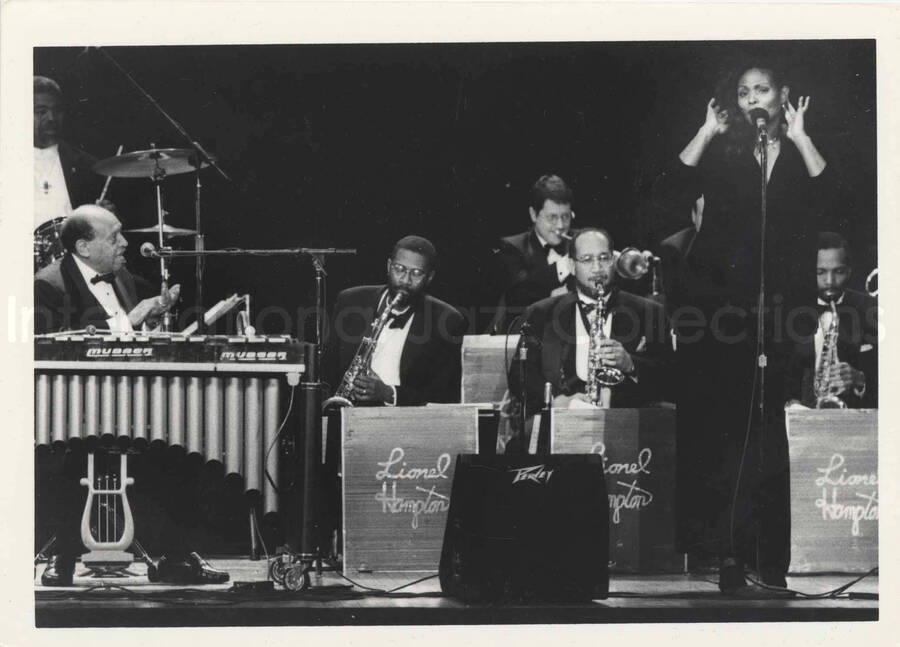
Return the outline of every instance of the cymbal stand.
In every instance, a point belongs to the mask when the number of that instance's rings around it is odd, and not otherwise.
[[[225,181],[232,181],[222,168],[200,143],[191,136],[182,124],[178,121],[163,108],[148,91],[144,89],[124,67],[108,52],[106,47],[96,46],[87,49],[95,50],[110,62],[122,75],[182,137],[196,153],[196,184],[195,207],[196,226],[195,249],[198,253],[204,250],[204,240],[200,224],[200,170],[203,164],[209,164]],[[201,334],[203,329],[202,284],[203,260],[199,255],[196,261],[195,279],[196,283],[195,303],[197,310],[197,331]],[[165,318],[171,326],[171,316],[166,312]],[[159,246],[163,248],[163,239],[160,233]]]
[[[205,238],[201,229],[201,172],[202,162],[196,154],[193,159],[195,168],[195,232],[194,236],[195,242],[195,250],[200,253],[205,247]],[[195,308],[197,315],[197,335],[204,334],[204,315],[202,294],[204,261],[202,256],[198,255],[195,260]]]
[[[154,185],[156,197],[158,228],[158,242],[161,248],[164,244],[164,214],[162,196],[162,183],[166,176],[166,170],[159,165],[159,158],[155,157],[155,168],[151,179]],[[161,278],[160,293],[162,300],[168,299],[168,286],[169,280],[168,263],[166,258],[161,256],[159,259],[160,263],[160,274]],[[171,313],[167,311],[162,315],[160,323],[160,332],[170,332],[172,329],[172,317]],[[151,151],[156,149],[155,143],[151,142]]]

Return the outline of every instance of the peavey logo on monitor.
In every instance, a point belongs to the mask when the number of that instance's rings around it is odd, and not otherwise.
[[[541,464],[522,468],[507,470],[516,474],[512,482],[514,484],[519,482],[528,481],[534,482],[540,484],[544,484],[548,482],[552,476],[553,470],[549,470],[545,469],[545,465]]]
[[[287,351],[231,351],[225,350],[220,353],[219,361],[237,361],[260,362],[279,362],[287,360]]]
[[[142,358],[153,357],[153,347],[94,347],[85,349],[85,357],[89,359],[124,359],[137,357]]]

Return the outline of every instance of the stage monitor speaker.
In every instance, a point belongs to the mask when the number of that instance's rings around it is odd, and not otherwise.
[[[442,592],[468,603],[575,602],[607,597],[609,582],[608,559],[609,550],[608,503],[601,455],[481,456],[467,454],[458,456],[439,569]]]

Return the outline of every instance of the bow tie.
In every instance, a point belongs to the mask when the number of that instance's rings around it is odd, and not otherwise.
[[[825,312],[831,312],[831,307],[830,303],[824,303],[817,300],[816,307],[817,313],[821,316]],[[838,310],[841,308],[841,303],[836,302],[835,305]]]
[[[549,256],[550,250],[552,249],[557,252],[557,254],[561,256],[565,256],[567,252],[567,243],[561,243],[558,245],[554,246],[547,244],[542,247],[545,256]]]
[[[110,272],[105,274],[97,274],[95,277],[91,278],[91,283],[96,284],[100,282],[106,282],[113,286],[115,280],[115,276],[114,272]]]
[[[412,316],[414,308],[410,307],[407,310],[401,313],[392,313],[388,320],[388,328],[403,328]]]

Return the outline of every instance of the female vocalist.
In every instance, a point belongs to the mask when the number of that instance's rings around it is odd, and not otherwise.
[[[719,555],[719,588],[729,593],[744,585],[744,566],[754,567],[766,584],[784,586],[790,557],[789,538],[788,460],[784,421],[782,376],[789,339],[784,325],[793,306],[802,304],[813,288],[816,232],[827,227],[824,213],[835,201],[838,179],[805,131],[805,119],[811,98],[801,96],[793,105],[785,78],[772,65],[744,65],[726,76],[706,108],[705,122],[654,187],[654,199],[671,213],[687,215],[702,196],[702,220],[675,291],[667,294],[678,342],[679,545],[692,556]],[[765,377],[766,425],[759,417],[757,306],[760,291],[761,201],[761,143],[750,111],[764,109],[767,159],[767,207],[765,233],[765,351],[768,359]]]

